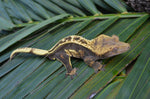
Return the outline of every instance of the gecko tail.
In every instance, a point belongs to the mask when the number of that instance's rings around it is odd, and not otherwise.
[[[48,54],[48,51],[46,50],[39,49],[35,48],[31,48],[25,47],[23,48],[19,48],[13,51],[10,56],[10,61],[12,59],[15,54],[20,53],[29,53],[37,55],[43,56]]]

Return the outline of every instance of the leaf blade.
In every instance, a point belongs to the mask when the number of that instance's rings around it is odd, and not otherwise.
[[[105,72],[101,72],[100,72],[96,74],[88,81],[81,87],[78,90],[78,91],[71,96],[71,99],[81,98],[85,99],[93,93],[98,93],[96,92],[102,89],[100,88],[102,88],[116,76],[114,75],[117,75],[124,67],[125,66],[129,63],[139,55],[141,51],[140,52],[141,48],[142,48],[146,45],[150,36],[149,31],[148,33],[148,29],[150,26],[148,24],[150,23],[148,23],[146,28],[145,31],[142,31],[141,35],[137,38],[136,39],[131,45],[132,47],[130,51],[131,52],[126,53],[115,58],[107,64],[105,68]],[[141,38],[144,38],[144,40],[141,40]],[[109,72],[106,73],[106,71],[107,71]],[[141,43],[138,43],[139,42]]]
[[[125,81],[116,98],[117,99],[121,98],[123,99],[130,98],[128,99],[135,98],[139,99],[143,97],[147,97],[148,94],[144,94],[148,91],[149,91],[149,85],[147,84],[150,84],[150,79],[149,75],[150,73],[148,71],[150,67],[150,53],[146,50],[149,50],[150,46],[148,43],[145,48],[135,64],[135,66],[133,68],[131,72]],[[142,86],[145,85],[147,86]],[[149,41],[150,43],[150,40]],[[145,87],[147,88],[144,88]]]
[[[23,31],[20,35],[20,32],[17,32],[18,35],[13,38],[10,40],[8,40],[10,41],[3,44],[2,45],[0,49],[0,52],[4,51],[6,49],[13,44],[25,37],[31,34],[39,29],[43,28],[44,27],[49,24],[54,22],[65,17],[70,16],[67,14],[61,14],[63,15],[59,15],[50,19],[44,21],[36,25],[31,27],[32,28],[25,30],[27,31]]]

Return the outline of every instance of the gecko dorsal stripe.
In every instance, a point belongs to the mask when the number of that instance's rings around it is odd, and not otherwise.
[[[77,44],[89,49],[94,52],[94,48],[93,50],[92,46],[89,46],[91,42],[89,41],[91,40],[88,40],[80,36],[72,35],[73,36],[69,36],[61,40],[57,43],[53,46],[55,47],[53,47],[49,50],[49,54],[53,53],[53,52],[59,48],[59,47],[64,45],[67,44],[72,43]]]

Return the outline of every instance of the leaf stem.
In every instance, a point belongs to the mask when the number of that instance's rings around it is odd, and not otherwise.
[[[119,14],[105,14],[93,16],[89,16],[79,17],[70,17],[69,16],[68,21],[82,21],[92,19],[107,19],[115,17],[124,18],[133,18],[140,17],[144,15],[149,15],[146,13],[123,13]]]
[[[61,22],[68,21],[68,22],[73,21],[82,21],[89,20],[92,19],[90,20],[94,19],[92,20],[102,19],[100,20],[107,19],[116,17],[123,18],[133,18],[140,17],[145,15],[149,15],[146,13],[122,13],[120,14],[101,14],[93,16],[87,16],[79,17],[75,17],[71,16],[65,19],[62,19]],[[37,21],[33,22],[26,23],[20,24],[18,24],[14,27],[22,27],[30,25],[34,25],[35,23],[35,25],[40,23],[40,21]]]
[[[34,22],[24,23],[20,24],[16,24],[15,27],[22,27],[31,25],[35,25],[40,23],[40,21],[36,21]]]

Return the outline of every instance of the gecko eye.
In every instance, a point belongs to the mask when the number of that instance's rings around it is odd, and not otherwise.
[[[113,49],[112,51],[114,52],[117,52],[118,48],[116,47],[114,48]]]

